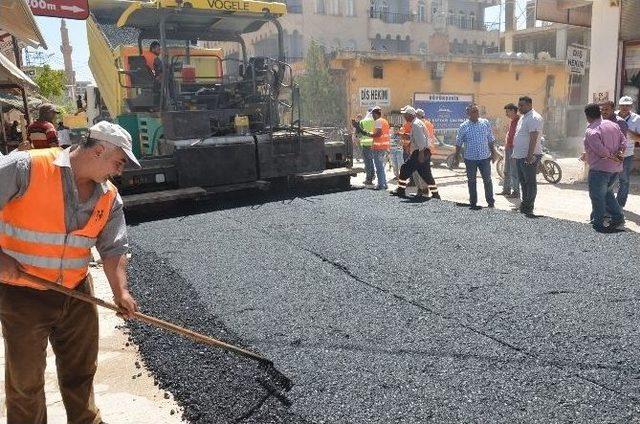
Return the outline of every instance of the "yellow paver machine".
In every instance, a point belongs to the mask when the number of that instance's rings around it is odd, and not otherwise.
[[[300,121],[300,95],[290,66],[285,61],[283,31],[278,19],[287,12],[284,3],[253,1],[193,0],[159,0],[147,2],[91,0],[92,14],[87,24],[90,50],[90,66],[100,93],[99,99],[111,118],[129,130],[134,140],[134,150],[141,158],[142,170],[126,170],[117,183],[125,199],[125,206],[130,207],[170,200],[208,196],[215,193],[252,188],[264,188],[275,182],[300,182],[323,179],[331,185],[348,188],[350,176],[359,171],[352,167],[352,145],[342,140],[329,142],[323,137],[302,127]],[[270,23],[277,40],[277,57],[248,57],[245,36],[261,29]],[[161,72],[155,72],[159,64],[148,47],[154,40],[160,43]],[[222,45],[233,45],[238,54],[224,57]]]

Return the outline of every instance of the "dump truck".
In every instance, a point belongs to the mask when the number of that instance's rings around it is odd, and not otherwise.
[[[132,134],[135,154],[139,157],[143,169],[127,169],[116,181],[128,208],[178,199],[206,197],[216,193],[267,187],[274,183],[294,184],[323,179],[330,185],[348,188],[350,177],[360,170],[353,168],[351,143],[344,140],[328,141],[322,135],[301,126],[300,95],[291,67],[284,59],[283,31],[278,19],[286,14],[286,4],[259,1],[157,0],[148,2],[92,0],[87,29],[90,52],[89,65],[96,81],[102,110]],[[257,31],[270,23],[277,33],[278,57],[248,57],[244,35]],[[160,42],[162,73],[156,74],[153,70],[155,57],[148,51],[152,41]],[[225,57],[222,48],[203,47],[235,42],[241,55]]]

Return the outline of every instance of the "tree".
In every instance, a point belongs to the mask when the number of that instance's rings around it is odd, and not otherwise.
[[[312,41],[309,47],[305,60],[305,73],[297,79],[300,87],[302,113],[303,121],[311,125],[324,126],[344,125],[345,120],[346,100],[343,87],[330,73],[328,61],[323,47]]]
[[[36,83],[40,88],[40,92],[44,97],[49,98],[56,96],[60,96],[64,91],[66,87],[66,77],[64,71],[52,69],[49,65],[45,65],[36,71],[36,75],[34,79]]]

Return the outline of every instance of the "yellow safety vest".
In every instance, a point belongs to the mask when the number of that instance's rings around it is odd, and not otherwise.
[[[369,133],[374,133],[374,119],[364,119],[360,121],[360,125],[363,129],[365,131]],[[365,135],[359,135],[360,142],[361,147],[369,147],[373,146],[373,138]]]

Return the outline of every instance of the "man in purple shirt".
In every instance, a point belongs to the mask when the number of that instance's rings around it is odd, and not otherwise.
[[[591,222],[595,230],[601,232],[614,232],[625,223],[623,212],[615,198],[613,187],[618,177],[618,173],[622,171],[622,161],[624,152],[626,148],[626,138],[617,124],[602,118],[599,104],[592,103],[585,107],[586,118],[589,123],[585,133],[584,143],[585,151],[584,156],[589,166],[589,173],[588,177],[589,193],[592,204]],[[604,227],[604,217],[607,210],[611,211],[611,220],[608,226]]]
[[[600,104],[600,108],[602,119],[608,120],[617,123],[620,129],[625,137],[626,138],[629,127],[625,119],[619,116],[615,113],[615,103],[612,101],[607,101]]]

